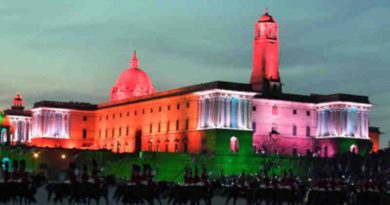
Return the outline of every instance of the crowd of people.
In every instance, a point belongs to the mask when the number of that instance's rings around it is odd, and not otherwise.
[[[2,164],[2,181],[5,183],[13,182],[22,183],[28,185],[30,181],[29,174],[30,176],[30,173],[26,171],[26,164],[25,160],[19,160],[21,161],[15,160],[14,160],[12,164],[12,172],[10,172],[10,166],[8,161],[6,161],[3,163]]]

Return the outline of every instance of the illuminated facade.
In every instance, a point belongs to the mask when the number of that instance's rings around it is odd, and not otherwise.
[[[118,78],[111,92],[111,101],[98,104],[71,102],[62,102],[42,101],[34,104],[31,110],[25,111],[17,103],[5,113],[10,117],[13,126],[18,128],[13,132],[13,141],[44,147],[57,147],[87,149],[107,149],[116,152],[135,152],[142,151],[165,152],[186,152],[190,153],[213,152],[219,154],[230,153],[275,153],[291,155],[303,155],[315,153],[321,156],[332,156],[339,152],[349,151],[363,153],[369,150],[369,113],[371,106],[368,97],[345,94],[319,95],[300,95],[283,93],[279,70],[279,50],[278,25],[272,16],[266,12],[255,24],[252,73],[248,84],[217,81],[165,91],[156,92],[147,73],[140,69],[135,51],[130,66]]]

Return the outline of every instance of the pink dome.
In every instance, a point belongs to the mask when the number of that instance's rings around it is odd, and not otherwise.
[[[135,51],[134,54],[131,67],[122,72],[118,78],[111,92],[111,101],[115,101],[127,99],[140,96],[151,94],[156,92],[149,77],[147,73],[142,70],[138,68],[138,60]]]

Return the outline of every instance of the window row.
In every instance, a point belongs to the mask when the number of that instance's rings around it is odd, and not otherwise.
[[[279,133],[277,127],[278,126],[274,123],[272,124],[271,133],[275,134],[273,133]],[[298,130],[296,125],[293,125],[292,128],[292,134],[293,136],[297,136],[298,134]],[[306,126],[306,136],[309,137],[311,136],[311,130],[310,126]],[[254,132],[255,134],[257,130],[256,123],[256,122],[252,122],[253,133]]]
[[[138,113],[143,114],[148,113],[146,112],[152,113],[155,111],[161,112],[163,111],[165,106],[159,106],[158,109],[154,110],[154,108],[146,109],[145,108],[141,110],[139,112],[136,110],[133,111],[133,115],[136,116],[137,116]],[[129,117],[131,113],[132,112],[128,111],[123,114],[121,113],[117,114],[119,115],[113,114],[112,114],[111,118],[114,119],[118,116],[120,118],[124,117],[125,113],[127,118],[128,117]],[[176,104],[176,109],[179,110],[180,110],[181,106],[181,104],[179,103]],[[167,111],[171,111],[171,105],[167,105],[166,108]],[[186,108],[189,108],[190,106],[190,102],[186,102]],[[109,115],[105,115],[105,119],[107,120],[111,117]],[[103,117],[102,114],[99,118],[100,121],[103,120]],[[84,121],[86,121],[86,117],[84,117]]]
[[[118,137],[125,136],[129,136],[129,126],[125,127],[119,127],[116,133],[115,128],[112,128],[111,131],[111,136],[113,139],[116,135]],[[154,130],[155,131],[155,133],[161,133],[162,131],[162,123],[157,123],[157,127],[156,124],[149,124],[149,132],[147,133],[152,134]],[[101,128],[99,131],[99,138],[103,138],[103,134],[107,138],[109,135],[109,129],[105,129],[103,133],[103,131]],[[166,124],[166,131],[167,133],[171,131],[171,125],[174,123],[171,123],[169,120]],[[180,129],[180,122],[181,121],[177,120],[174,122],[175,124],[175,131],[181,130]],[[185,131],[189,129],[189,119],[186,119],[184,127]],[[157,128],[156,132],[155,129]]]
[[[275,104],[272,108],[272,115],[278,115],[278,108]],[[293,109],[292,112],[293,115],[297,115],[298,114],[298,110],[297,109]],[[306,111],[306,116],[311,116],[311,111]],[[257,106],[253,106],[252,109],[252,111],[256,111],[257,110]]]

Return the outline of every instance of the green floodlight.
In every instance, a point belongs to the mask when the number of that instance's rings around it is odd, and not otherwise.
[[[3,124],[4,114],[3,112],[0,112],[0,125],[2,125]]]

